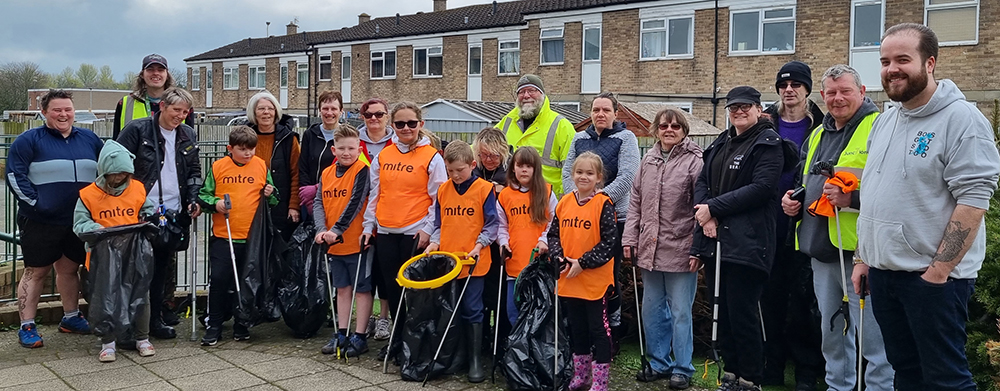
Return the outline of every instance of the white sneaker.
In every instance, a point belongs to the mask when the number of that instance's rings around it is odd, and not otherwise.
[[[372,335],[374,335],[375,329],[376,320],[379,319],[374,315],[369,318],[369,321],[367,325],[366,333],[371,336]]]
[[[148,339],[141,341],[137,341],[136,346],[140,356],[143,357],[147,357],[155,355],[156,352],[155,349]]]
[[[390,336],[391,321],[387,318],[380,318],[375,321],[375,326],[374,339],[379,341],[384,340],[389,340]]]
[[[116,361],[116,350],[113,348],[106,348],[101,351],[99,355],[99,362],[112,362]]]

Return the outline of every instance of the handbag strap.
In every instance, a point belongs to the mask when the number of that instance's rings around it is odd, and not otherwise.
[[[163,207],[162,175],[162,167],[160,164],[159,146],[158,139],[156,135],[159,126],[158,123],[154,123],[153,142],[155,162],[154,162],[157,166],[157,177],[158,185],[157,187],[159,195],[158,196],[158,206]]]

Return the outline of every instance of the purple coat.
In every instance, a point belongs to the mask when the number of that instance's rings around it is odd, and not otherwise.
[[[697,223],[694,217],[694,187],[703,166],[702,149],[688,137],[673,148],[666,163],[662,157],[659,141],[645,154],[631,189],[631,194],[622,242],[624,246],[637,246],[636,265],[647,270],[665,272],[687,272],[694,230]]]

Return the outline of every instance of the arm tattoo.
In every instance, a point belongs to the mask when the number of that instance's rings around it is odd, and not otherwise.
[[[942,239],[941,247],[932,259],[930,266],[933,267],[937,262],[946,263],[954,263],[961,260],[956,258],[962,253],[966,246],[966,241],[973,228],[964,228],[961,222],[952,220],[949,224]]]

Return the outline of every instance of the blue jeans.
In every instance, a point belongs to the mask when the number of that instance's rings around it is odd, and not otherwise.
[[[968,317],[968,300],[973,292],[975,279],[950,279],[942,285],[929,283],[921,278],[922,272],[887,271],[871,268],[869,273],[873,312],[882,331],[887,359],[895,370],[895,388],[900,391],[921,390],[976,390],[965,353],[967,338],[965,327]]]
[[[654,371],[665,374],[672,373],[693,376],[695,369],[692,364],[693,344],[692,307],[697,287],[697,273],[685,272],[678,273],[641,270],[643,283],[642,312],[643,327],[645,334],[644,340],[648,349],[650,364]]]

